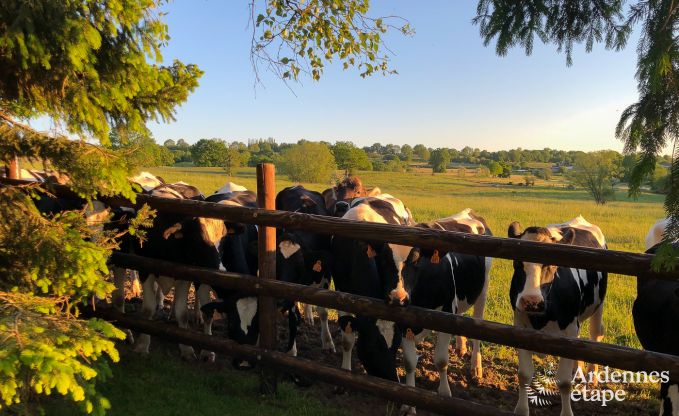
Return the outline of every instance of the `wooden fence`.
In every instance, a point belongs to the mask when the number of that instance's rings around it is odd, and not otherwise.
[[[259,252],[259,277],[210,270],[119,253],[112,255],[113,264],[126,268],[151,271],[179,279],[202,282],[217,287],[240,290],[259,296],[260,318],[260,347],[247,346],[186,330],[121,314],[110,310],[98,310],[94,313],[119,325],[175,341],[258,361],[262,364],[262,391],[275,391],[275,374],[266,371],[270,368],[283,369],[346,387],[365,391],[390,400],[448,414],[487,415],[509,414],[496,408],[459,399],[441,397],[431,392],[367,376],[361,376],[302,359],[276,352],[276,313],[273,300],[277,298],[293,300],[392,321],[411,326],[421,327],[523,349],[601,364],[630,371],[669,371],[679,375],[679,357],[580,339],[556,336],[532,330],[415,307],[392,307],[379,300],[338,292],[275,281],[275,231],[272,227],[280,227],[387,242],[472,254],[612,272],[642,278],[678,279],[679,272],[653,272],[650,267],[653,256],[626,252],[557,245],[418,228],[360,222],[306,214],[273,210],[275,194],[273,165],[258,165],[258,209],[241,208],[189,200],[173,200],[138,194],[135,202],[116,197],[100,198],[105,202],[115,206],[139,207],[145,203],[159,211],[220,219],[260,225]],[[5,184],[19,184],[24,182],[3,179]],[[55,187],[59,193],[68,193],[67,188]]]

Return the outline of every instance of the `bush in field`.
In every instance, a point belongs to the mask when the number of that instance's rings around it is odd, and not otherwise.
[[[351,142],[343,141],[345,142],[337,142],[331,149],[335,159],[338,168],[344,170],[346,174],[353,173],[358,170],[372,170],[372,165],[367,154],[364,150],[357,147]]]
[[[329,182],[333,176],[337,167],[334,156],[326,144],[315,142],[303,142],[287,148],[282,152],[279,164],[283,173],[287,174],[292,181],[302,182],[323,183]]]
[[[574,168],[567,175],[568,179],[574,184],[583,188],[589,193],[598,205],[602,205],[609,201],[614,199],[615,195],[613,187],[616,176],[617,177],[621,159],[620,155],[612,151],[600,151],[583,154],[577,158],[574,164]]]
[[[450,162],[451,157],[447,149],[443,148],[439,148],[431,152],[430,156],[429,161],[434,173],[445,173],[447,167]]]

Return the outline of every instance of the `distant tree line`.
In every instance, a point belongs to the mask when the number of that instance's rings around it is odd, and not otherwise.
[[[458,168],[458,174],[465,175],[469,167],[474,167],[477,176],[508,178],[512,172],[549,181],[554,174],[564,174],[576,185],[580,183],[572,173],[573,169],[581,171],[592,162],[586,162],[588,153],[581,151],[568,151],[545,148],[540,150],[517,149],[490,151],[467,147],[458,150],[454,148],[430,148],[420,144],[414,146],[376,143],[370,146],[358,147],[350,141],[338,141],[333,144],[326,141],[311,142],[303,139],[295,143],[279,143],[273,138],[248,140],[248,142],[230,141],[218,138],[202,139],[191,145],[183,139],[174,140],[170,139],[158,146],[150,136],[138,135],[122,140],[113,133],[111,139],[112,146],[118,149],[128,149],[134,163],[140,166],[154,166],[180,164],[184,163],[206,167],[222,167],[230,176],[235,168],[269,162],[277,165],[294,179],[303,182],[329,181],[336,170],[342,170],[346,174],[362,171],[377,171],[406,172],[417,166],[430,167],[434,173],[442,173],[451,168]],[[607,167],[606,181],[611,187],[617,183],[629,181],[638,156],[634,154],[623,155],[614,151],[600,152]],[[656,192],[666,193],[669,185],[668,176],[671,156],[660,157],[655,170],[648,178],[646,186]],[[602,184],[599,192],[605,197],[612,195]]]

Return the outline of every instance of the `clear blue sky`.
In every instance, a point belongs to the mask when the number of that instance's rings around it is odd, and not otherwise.
[[[573,66],[566,68],[564,55],[557,53],[554,46],[537,44],[532,55],[527,57],[521,49],[512,50],[507,57],[497,57],[493,46],[484,47],[476,26],[471,24],[477,1],[439,1],[373,0],[371,15],[397,15],[407,18],[417,33],[411,38],[394,33],[387,41],[394,54],[392,64],[400,74],[362,79],[355,70],[343,71],[339,65],[329,66],[320,82],[308,80],[292,85],[295,94],[270,73],[262,72],[263,86],[255,86],[249,57],[250,37],[247,1],[176,0],[165,6],[171,39],[163,54],[166,61],[178,58],[185,62],[198,64],[205,72],[199,87],[178,111],[176,123],[151,125],[156,141],[182,138],[192,143],[201,138],[219,137],[230,141],[272,137],[281,142],[297,141],[302,138],[312,140],[350,140],[360,145],[368,145],[375,142],[461,148],[468,145],[488,150],[547,147],[571,150],[622,149],[622,145],[614,136],[614,128],[621,111],[636,100],[636,36],[630,40],[627,50],[620,52],[607,51],[599,44],[589,55],[580,47],[575,53]]]

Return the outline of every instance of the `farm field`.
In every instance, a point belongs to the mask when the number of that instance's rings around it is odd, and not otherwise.
[[[522,183],[521,177],[505,179],[459,177],[455,174],[360,172],[360,176],[367,187],[375,186],[403,200],[418,221],[427,221],[448,216],[469,207],[485,218],[496,236],[506,236],[507,226],[513,221],[520,221],[523,226],[557,223],[582,215],[589,221],[600,226],[611,249],[642,252],[645,234],[651,225],[663,215],[662,195],[644,194],[636,201],[627,198],[625,191],[618,191],[617,200],[597,207],[582,190],[567,190],[559,180],[537,182],[535,187],[510,186],[507,182]],[[467,377],[468,361],[452,356],[449,376],[454,396],[492,404],[510,410],[515,404],[518,381],[516,375],[516,352],[511,348],[489,344],[483,344],[484,380],[476,387]],[[636,291],[636,281],[631,277],[610,275],[604,316],[605,342],[639,348],[631,317],[631,310]],[[234,176],[228,177],[221,168],[174,167],[148,169],[169,182],[181,180],[196,186],[205,194],[211,194],[228,180],[256,190],[255,170],[251,168],[237,169]],[[508,297],[512,268],[511,261],[496,259],[492,268],[485,318],[511,325],[512,315]],[[625,387],[628,392],[626,403],[607,406],[606,414],[634,415],[657,410],[656,386],[643,385]],[[289,412],[297,406],[288,386],[283,388],[282,399],[266,414],[316,414],[314,400],[305,400],[305,413]],[[422,351],[425,368],[417,373],[417,385],[435,390],[438,384],[428,351]],[[152,357],[150,368],[144,368],[143,374],[153,382],[155,371],[180,371],[187,363],[156,364],[157,357]],[[238,388],[256,390],[255,374],[236,373]],[[320,352],[320,340],[310,334],[307,338],[311,344],[300,350],[300,355],[311,354],[315,358]],[[573,405],[576,414],[601,414],[599,405],[577,403]],[[113,403],[128,395],[129,391],[108,386],[106,393]],[[122,367],[143,368],[138,358],[124,354]],[[531,414],[544,415],[558,414],[559,405],[540,409]],[[283,174],[276,177],[277,190],[293,184]],[[302,184],[307,188],[322,191],[329,184]],[[214,402],[206,400],[204,414],[210,414]],[[337,357],[317,357],[331,363],[338,363],[339,351]],[[184,382],[191,391],[194,387],[188,376]],[[339,405],[338,415],[352,408]],[[220,375],[219,381],[230,383],[228,375]],[[589,333],[586,325],[581,331],[581,337]],[[544,366],[552,359],[537,359]],[[302,328],[303,332],[315,333],[316,329]],[[176,355],[173,349],[167,348],[166,355]],[[131,414],[117,412],[114,408],[111,414]],[[251,414],[235,411],[229,414]]]

